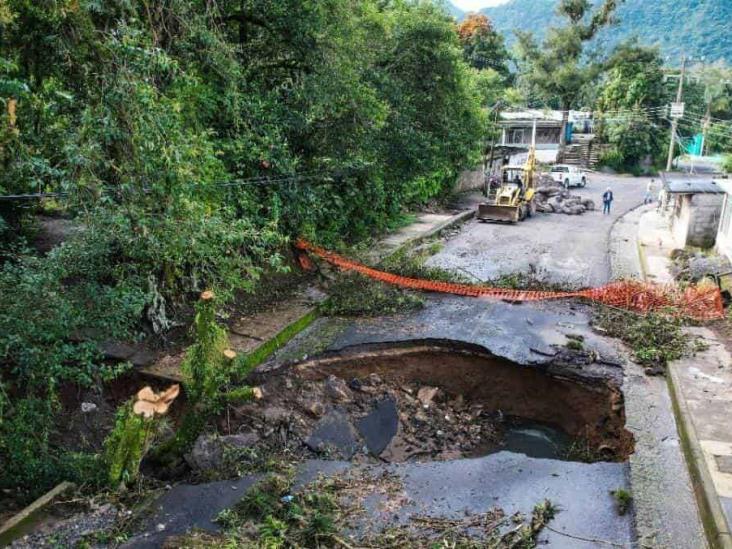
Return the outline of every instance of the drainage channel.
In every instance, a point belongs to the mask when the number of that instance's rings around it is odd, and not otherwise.
[[[366,347],[316,358],[261,374],[257,380],[265,391],[263,400],[235,407],[219,425],[225,433],[249,436],[263,452],[283,451],[302,458],[344,459],[360,462],[411,462],[478,457],[502,451],[520,453],[533,457],[587,462],[602,461],[625,461],[634,448],[633,436],[626,430],[622,391],[611,381],[581,374],[568,376],[551,373],[546,366],[520,364],[458,344],[436,346],[416,344]]]

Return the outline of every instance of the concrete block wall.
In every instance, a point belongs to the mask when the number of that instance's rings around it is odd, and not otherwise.
[[[696,194],[691,196],[690,205],[690,212],[687,236],[686,239],[686,245],[704,248],[710,248],[714,246],[720,220],[724,194]]]
[[[483,188],[484,182],[484,175],[482,169],[478,169],[474,170],[467,170],[461,173],[456,186],[456,192],[462,192],[472,190],[478,190]]]

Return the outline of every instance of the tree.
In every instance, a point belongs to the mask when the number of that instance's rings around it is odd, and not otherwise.
[[[647,157],[655,158],[662,152],[664,141],[664,128],[661,118],[661,108],[666,104],[664,84],[663,64],[657,49],[642,47],[632,42],[628,42],[619,46],[605,64],[600,93],[596,103],[595,114],[596,131],[602,139],[614,147],[606,158],[613,168],[621,170],[634,169]]]
[[[503,35],[496,31],[488,18],[484,14],[470,13],[465,18],[458,26],[458,31],[465,61],[474,68],[481,70],[491,68],[505,78],[509,77],[508,60],[508,53],[505,46]]]
[[[550,104],[555,104],[562,112],[562,129],[560,138],[559,157],[563,156],[566,145],[566,129],[568,122],[569,110],[576,105],[586,86],[598,73],[599,65],[589,60],[585,54],[585,46],[597,33],[603,27],[613,22],[613,15],[617,5],[623,0],[606,0],[593,11],[589,0],[561,0],[557,9],[558,15],[566,18],[567,24],[562,27],[551,28],[541,46],[537,44],[530,32],[516,32],[518,40],[520,68],[520,76],[529,96],[535,96]]]
[[[730,84],[732,80],[732,72],[723,61],[710,65],[703,65],[692,70],[692,75],[696,77],[703,88],[704,113],[702,122],[703,140],[703,155],[706,151],[727,149],[732,139],[729,123],[714,123],[712,119],[722,116],[728,119],[731,113],[732,103],[732,94],[730,94]]]

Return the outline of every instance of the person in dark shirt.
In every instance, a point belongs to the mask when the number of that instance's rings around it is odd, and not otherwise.
[[[611,211],[611,205],[614,199],[613,192],[609,186],[602,197],[603,201],[603,214],[610,215]]]

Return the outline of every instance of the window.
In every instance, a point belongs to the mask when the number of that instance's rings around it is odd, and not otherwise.
[[[565,166],[556,166],[551,169],[552,174],[553,173],[569,173],[569,167]]]
[[[510,131],[509,142],[511,144],[524,144],[524,129],[514,129]]]

